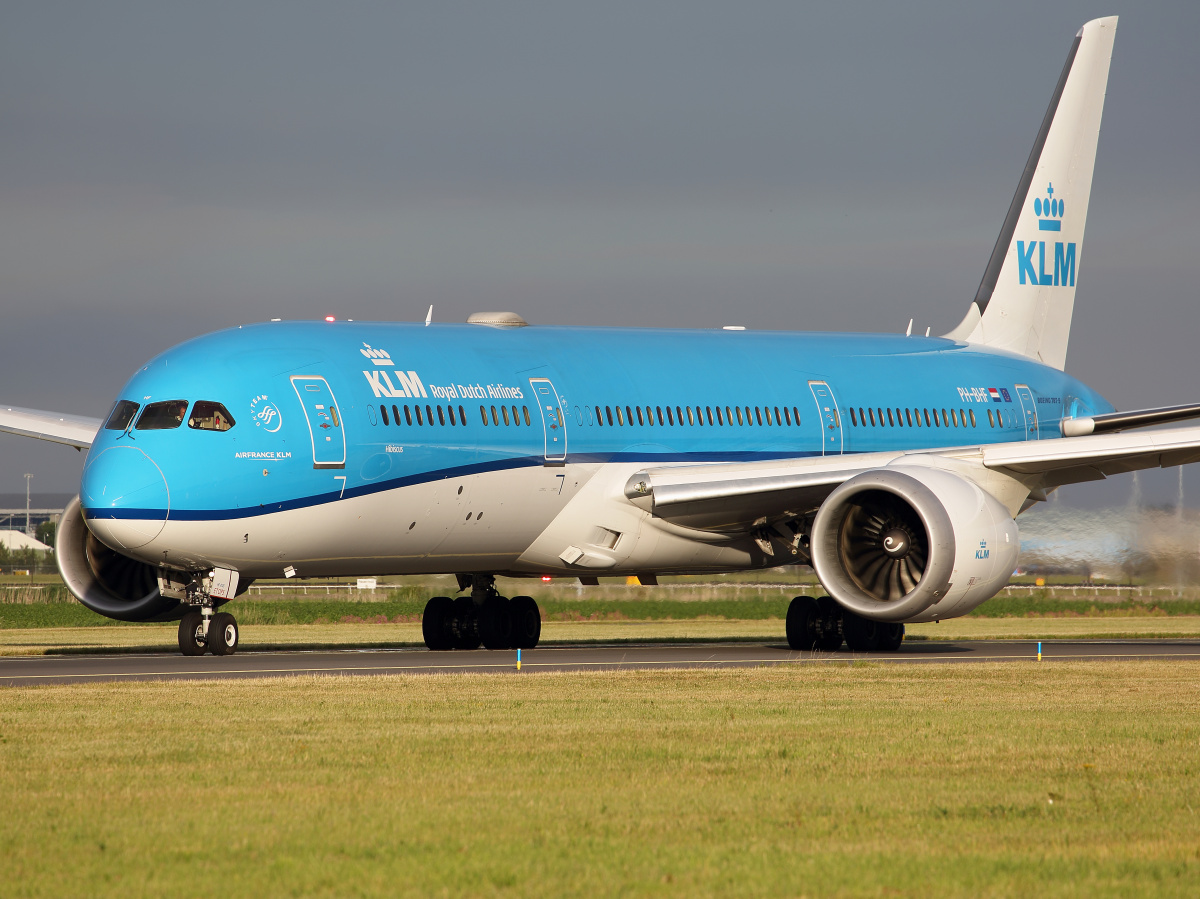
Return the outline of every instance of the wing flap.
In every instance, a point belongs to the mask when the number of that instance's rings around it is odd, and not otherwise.
[[[1161,467],[1170,467],[1200,461],[1200,426],[1144,432],[1103,434],[1024,443],[988,445],[982,448],[983,464],[990,469],[1004,471],[1026,482],[1036,479],[1041,487],[1054,487],[1086,480],[1097,480],[1116,474]]]
[[[81,450],[89,448],[102,424],[100,419],[16,407],[0,406],[0,431],[72,446]]]

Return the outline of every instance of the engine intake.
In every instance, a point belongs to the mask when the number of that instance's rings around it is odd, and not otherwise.
[[[868,471],[847,481],[834,490],[820,508],[812,529],[812,562],[823,585],[841,605],[869,619],[894,622],[959,616],[998,592],[1015,565],[1019,548],[1015,522],[999,502],[972,482],[948,471],[909,466]]]
[[[57,530],[56,555],[59,571],[71,593],[85,606],[106,617],[127,621],[166,621],[179,619],[185,609],[177,599],[162,596],[159,590],[157,570],[148,564],[125,556],[102,543],[88,528],[83,516],[80,500],[77,495],[65,509]]]

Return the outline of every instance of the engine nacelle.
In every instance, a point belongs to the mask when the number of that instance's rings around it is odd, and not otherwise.
[[[80,501],[77,495],[65,509],[57,530],[56,553],[58,568],[69,590],[85,606],[106,617],[127,621],[168,621],[180,618],[185,608],[178,599],[165,597],[159,592],[158,573],[154,567],[121,554],[99,541],[88,528],[83,516]]]
[[[1020,554],[1018,526],[1004,506],[973,482],[947,471],[910,465],[864,472],[837,487],[821,506],[814,522],[811,539],[813,565],[824,587],[839,604],[869,619],[892,622],[918,622],[961,616],[996,594],[1008,580]]]

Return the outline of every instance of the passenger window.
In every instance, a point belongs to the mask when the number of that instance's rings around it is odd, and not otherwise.
[[[714,420],[712,411],[711,407],[705,407],[707,414],[707,421],[710,426],[714,425]]]
[[[858,423],[856,417],[854,408],[850,406],[850,410],[852,425],[856,427]]]
[[[456,425],[455,415],[453,406],[446,406],[446,412],[450,425],[452,426]],[[440,416],[440,407],[439,408],[439,418]]]
[[[620,406],[616,406],[616,421],[619,426],[624,426],[625,422],[623,412]]]
[[[526,426],[530,426],[530,416],[529,411],[527,406],[523,406],[523,415],[524,421]]]
[[[874,410],[868,408],[868,412],[870,416],[870,422],[872,427],[877,426],[875,417]]]
[[[413,423],[413,417],[410,408],[407,404],[404,408],[404,414],[407,425],[411,427]]]
[[[736,414],[738,425],[744,425],[745,423],[743,419],[743,416],[741,407],[735,407]]]
[[[424,423],[422,416],[422,412],[420,406],[414,406],[416,421],[417,425],[423,425]]]
[[[761,426],[763,425],[763,421],[760,407],[755,406],[754,409],[755,415],[755,419],[758,425]]]
[[[679,426],[683,426],[683,417],[682,408],[677,406],[675,409],[676,414],[675,419]]]
[[[770,407],[764,407],[765,409],[766,424],[770,427],[773,423]]]
[[[194,405],[188,423],[190,428],[199,430],[226,431],[234,427],[235,421],[226,408],[220,403],[208,401],[197,401]]]
[[[995,428],[995,422],[993,417],[993,413],[991,409],[988,410],[989,427]]]
[[[501,406],[500,408],[505,426],[511,426],[510,423],[508,408]]]
[[[668,406],[666,409],[666,414],[667,424],[674,427],[675,421],[672,414],[672,409]]]
[[[626,420],[628,426],[632,426],[634,421],[633,411],[631,407],[627,405],[625,408]]]
[[[647,421],[648,425],[653,426],[655,422],[654,421],[654,416],[652,407],[649,406],[645,407]]]
[[[797,407],[792,407],[792,412],[794,423],[798,427],[801,423],[801,417]]]
[[[912,419],[911,410],[907,409],[904,410],[905,414],[905,417],[908,427],[913,427],[913,423]]]
[[[693,411],[692,407],[687,407],[687,417],[689,426],[694,426],[695,422],[694,421]]]
[[[105,429],[123,431],[128,429],[139,408],[139,404],[131,401],[121,400],[115,404],[105,424]]]
[[[397,405],[393,405],[391,408],[392,414],[396,425],[399,426],[401,422],[401,416]],[[386,425],[386,419],[385,422]]]
[[[467,426],[467,417],[464,409],[461,405],[458,407],[459,419],[462,426]]]
[[[383,422],[385,426],[389,426],[390,424],[387,407],[381,404],[379,408],[381,417]]]
[[[187,400],[173,400],[154,403],[147,405],[137,420],[136,430],[150,430],[173,429],[179,427],[182,423],[186,414],[188,404]]]
[[[1004,428],[1004,425],[1001,411],[997,409],[996,414],[999,428]]]
[[[972,408],[968,412],[972,428],[977,428],[976,416]]]
[[[431,426],[434,424],[434,419],[432,407],[428,404],[425,408],[426,414],[426,420],[428,425]]]
[[[891,408],[890,407],[887,411],[888,425],[891,426],[895,426]]]
[[[645,426],[641,407],[636,407],[636,414],[639,426]]]
[[[656,405],[655,410],[657,415],[657,419],[659,426],[664,426],[665,422],[662,407]],[[669,413],[669,407],[668,410]]]
[[[784,413],[786,422],[789,426],[792,424],[790,412],[787,407],[784,407]],[[860,411],[861,414],[861,408]]]

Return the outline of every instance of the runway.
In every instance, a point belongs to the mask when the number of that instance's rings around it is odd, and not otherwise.
[[[431,652],[420,647],[391,650],[263,651],[244,650],[231,657],[186,657],[175,654],[147,654],[73,655],[0,658],[0,686],[23,686],[106,681],[259,678],[305,675],[351,676],[429,673],[518,673],[516,651],[465,651]],[[522,652],[521,675],[552,671],[599,671],[677,668],[729,668],[792,664],[844,664],[861,660],[897,664],[964,663],[1037,661],[1037,643],[1021,641],[907,641],[898,653],[812,653],[791,651],[784,643],[733,643],[553,645]],[[1116,660],[1163,658],[1200,659],[1200,640],[1134,640],[1126,641],[1043,641],[1042,650],[1045,661]]]

